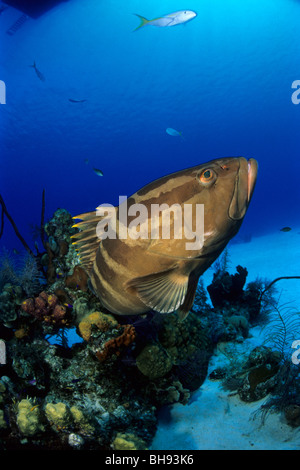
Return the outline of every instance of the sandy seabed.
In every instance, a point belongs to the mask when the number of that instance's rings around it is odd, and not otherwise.
[[[165,415],[160,418],[157,432],[151,447],[152,450],[300,450],[300,429],[291,427],[286,424],[284,417],[277,413],[268,413],[263,424],[259,410],[266,399],[250,403],[243,402],[238,395],[233,395],[223,389],[220,381],[213,381],[208,378],[211,371],[217,367],[226,364],[226,359],[221,348],[217,347],[211,359],[207,378],[201,387],[193,395],[189,405],[176,404],[170,407]],[[234,274],[236,265],[240,265],[247,268],[248,272],[247,282],[260,278],[271,281],[277,277],[286,276],[300,276],[300,228],[285,232],[280,232],[255,238],[248,243],[232,243],[228,248],[230,263],[230,272]],[[281,280],[276,285],[279,298],[279,305],[287,304],[296,311],[300,311],[300,280]],[[238,353],[245,354],[264,342],[264,330],[259,327],[251,328],[249,336],[243,343],[235,345]],[[203,276],[205,285],[210,284],[213,276],[213,270],[209,269]]]

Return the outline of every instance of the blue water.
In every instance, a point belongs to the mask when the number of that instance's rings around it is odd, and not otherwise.
[[[0,78],[6,85],[6,104],[0,106],[0,191],[12,216],[25,239],[32,244],[29,224],[39,224],[42,189],[46,189],[46,219],[60,206],[74,214],[92,210],[102,202],[117,204],[119,195],[128,196],[150,181],[166,174],[222,156],[255,157],[259,163],[259,177],[252,201],[240,233],[255,235],[279,230],[282,226],[298,224],[300,201],[299,179],[300,167],[300,107],[291,103],[292,82],[300,78],[300,2],[295,0],[180,0],[150,1],[126,0],[69,0],[36,20],[29,19],[12,37],[5,32],[20,15],[11,7],[0,15],[0,35],[1,43]],[[133,33],[139,22],[134,13],[152,18],[184,8],[195,10],[198,16],[188,24],[169,28],[146,27]],[[1,244],[11,248],[22,248],[7,220]],[[166,134],[166,127],[172,127],[184,133],[185,140]],[[35,61],[46,80],[40,81],[31,65]],[[92,171],[93,167],[101,168],[105,176],[99,177]],[[69,98],[88,101],[81,103],[70,103]]]

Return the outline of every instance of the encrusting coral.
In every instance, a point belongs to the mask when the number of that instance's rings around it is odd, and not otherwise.
[[[60,402],[55,404],[51,403],[47,403],[45,409],[45,414],[51,426],[58,430],[64,429],[70,421],[70,412],[65,403]]]
[[[94,427],[93,425],[89,423],[88,419],[82,411],[82,410],[75,406],[70,407],[70,412],[72,416],[74,423],[83,434],[90,434],[94,432]]]
[[[144,441],[133,434],[127,433],[129,434],[123,433],[118,433],[112,443],[112,449],[115,450],[148,450]]]
[[[145,376],[152,380],[157,378],[164,377],[172,368],[173,364],[171,359],[161,345],[155,343],[146,345],[136,359],[136,364],[140,372]]]
[[[80,334],[84,340],[88,342],[90,339],[92,331],[92,326],[95,325],[99,330],[106,331],[111,326],[117,326],[118,324],[117,320],[113,316],[109,314],[105,314],[101,312],[93,312],[84,317],[78,326]]]
[[[66,277],[65,283],[66,287],[73,289],[78,289],[84,292],[87,291],[88,287],[87,284],[88,280],[88,276],[87,274],[81,266],[77,265],[74,268],[74,269],[72,274]]]
[[[67,323],[67,310],[65,306],[60,305],[57,296],[53,294],[42,291],[37,298],[30,298],[24,301],[21,305],[22,310],[27,313],[44,322],[54,324],[59,324],[63,325]]]
[[[101,363],[113,355],[115,356],[119,356],[123,349],[131,345],[134,341],[136,336],[134,325],[120,325],[112,315],[99,312],[92,312],[82,319],[78,326],[79,333],[85,341],[89,342],[92,350],[95,355]]]
[[[136,335],[134,326],[130,325],[118,325],[118,336],[111,338],[105,342],[101,349],[97,350],[95,354],[97,358],[100,362],[104,361],[113,354],[119,356],[124,348],[128,347],[134,342]]]
[[[0,409],[0,431],[7,428],[7,424],[4,418],[4,411]]]
[[[44,431],[44,427],[41,421],[41,416],[39,406],[34,404],[28,399],[23,399],[18,403],[17,408],[17,424],[20,431],[24,436],[33,436],[39,432]]]

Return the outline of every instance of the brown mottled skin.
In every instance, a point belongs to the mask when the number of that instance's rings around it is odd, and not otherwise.
[[[164,313],[177,310],[181,319],[185,318],[192,306],[199,277],[215,261],[227,244],[238,232],[252,196],[257,176],[257,162],[253,159],[247,160],[242,157],[229,157],[215,160],[168,175],[152,182],[133,194],[127,201],[128,211],[132,204],[142,204],[146,206],[150,215],[152,204],[193,204],[204,204],[204,244],[201,249],[187,250],[187,238],[177,239],[151,239],[150,234],[148,239],[120,239],[117,232],[117,239],[106,238],[101,241],[96,237],[95,229],[99,219],[94,211],[76,217],[84,221],[76,225],[83,230],[74,237],[83,265],[88,273],[93,290],[100,299],[105,308],[114,313],[122,315],[141,314],[152,309]],[[118,207],[116,213],[118,218],[122,208]]]

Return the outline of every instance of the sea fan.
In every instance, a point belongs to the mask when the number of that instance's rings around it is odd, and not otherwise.
[[[20,269],[17,271],[17,275],[18,285],[20,285],[27,295],[30,296],[38,292],[40,287],[40,273],[38,269],[36,259],[27,252],[22,261]]]
[[[1,291],[6,283],[16,284],[16,264],[15,260],[9,251],[5,248],[4,247],[0,256],[0,289]]]
[[[207,292],[204,285],[203,279],[201,278],[198,283],[195,296],[194,303],[191,310],[192,311],[196,313],[200,312],[202,314],[208,311],[210,308],[208,304],[208,299]]]
[[[19,286],[22,288],[26,295],[30,296],[38,292],[40,287],[40,274],[37,265],[36,259],[31,254],[27,253],[17,260],[7,249],[3,249],[0,259],[0,291],[6,283]]]
[[[284,412],[286,408],[290,405],[300,404],[299,393],[300,391],[299,374],[298,366],[294,365],[291,360],[286,358],[280,368],[276,378],[276,385],[271,394],[261,406],[253,415],[254,419],[260,415],[263,425],[269,413],[276,412]]]
[[[270,302],[268,310],[268,323],[263,327],[262,331],[264,334],[264,344],[268,345],[276,350],[280,353],[281,361],[280,367],[276,377],[276,384],[271,394],[253,416],[254,419],[260,414],[263,423],[269,413],[284,411],[287,406],[291,404],[300,404],[299,396],[300,390],[299,371],[298,366],[294,365],[291,358],[292,352],[291,348],[292,344],[295,339],[300,339],[300,313],[296,308],[292,308],[289,304],[278,305],[278,302]]]
[[[280,306],[273,304],[273,308],[269,310],[268,317],[268,324],[263,327],[264,337],[264,343],[267,344],[281,352],[280,353],[283,360],[285,356],[290,354],[292,342],[296,339],[300,339],[300,312],[293,308],[287,304]]]
[[[258,277],[257,276],[256,280],[249,282],[246,287],[245,292],[245,299],[247,304],[252,306],[249,310],[249,314],[250,316],[249,320],[252,326],[260,325],[261,327],[269,323],[269,317],[274,311],[275,306],[278,304],[278,292],[275,286],[267,287],[272,284],[270,280]]]
[[[229,252],[227,248],[226,248],[221,256],[217,259],[213,265],[214,272],[216,276],[221,276],[226,272],[227,272],[230,266],[230,261]]]

